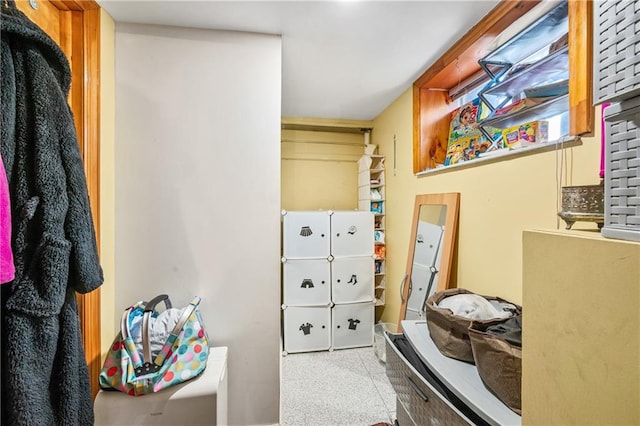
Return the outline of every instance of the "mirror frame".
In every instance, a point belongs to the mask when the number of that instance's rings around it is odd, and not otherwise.
[[[411,280],[415,250],[415,244],[418,225],[420,214],[420,207],[424,205],[445,205],[447,208],[445,218],[444,231],[441,244],[442,250],[436,291],[441,291],[450,288],[450,279],[454,247],[457,233],[460,198],[460,193],[443,193],[439,194],[430,194],[416,195],[414,207],[413,219],[408,253],[406,271],[400,288],[401,296],[401,304],[398,325],[398,333],[402,332],[401,322],[405,319],[408,301],[411,288]]]

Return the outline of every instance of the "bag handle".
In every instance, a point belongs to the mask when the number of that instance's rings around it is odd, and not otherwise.
[[[143,306],[144,301],[139,303],[126,309],[122,315],[120,328],[121,332],[122,341],[125,346],[126,350],[129,354],[133,363],[135,368],[139,368],[142,364],[140,357],[136,349],[135,345],[131,339],[131,336],[129,324],[129,317],[132,311],[138,307]]]
[[[150,301],[146,306],[143,314],[142,325],[142,345],[143,349],[142,358],[142,364],[150,364],[154,362],[151,354],[151,349],[149,333],[151,315],[154,310],[154,306],[161,301],[165,301],[168,307],[172,306],[167,295],[160,295]],[[200,297],[196,296],[184,310],[180,318],[171,332],[170,337],[173,336],[175,338],[170,341],[174,341],[184,325],[201,301]]]
[[[160,354],[155,358],[154,362],[158,367],[162,365],[165,359],[165,357],[169,352],[171,347],[177,338],[181,331],[184,325],[188,320],[189,318],[197,308],[201,300],[200,296],[195,296],[190,303],[184,310],[180,318],[177,322],[167,339],[167,340]]]
[[[123,313],[121,320],[121,324],[120,328],[123,340],[130,337],[130,331],[128,322],[128,318],[130,314],[133,309],[133,307],[128,307]]]
[[[162,294],[155,297],[147,303],[146,302],[144,310],[145,312],[149,311],[151,312],[155,311],[155,307],[161,302],[165,303],[166,310],[172,308],[172,305],[168,295],[166,294]]]
[[[172,305],[167,294],[162,294],[155,297],[145,305],[142,321],[142,336],[143,358],[142,360],[143,364],[152,362],[151,349],[149,333],[151,316],[159,302],[165,302],[166,309],[170,309]]]
[[[142,301],[133,306],[131,306],[124,311],[121,320],[121,324],[120,328],[122,335],[123,339],[130,337],[130,331],[128,319],[130,314],[135,308],[140,307],[144,307],[144,312],[148,311],[153,312],[158,303],[163,302],[165,303],[166,309],[172,308],[172,304],[167,294],[162,294],[153,298],[151,301],[147,302]]]
[[[184,311],[180,319],[179,319],[171,333],[171,335],[177,336],[184,325],[188,319],[195,310],[199,304],[202,298],[195,296],[187,307]]]

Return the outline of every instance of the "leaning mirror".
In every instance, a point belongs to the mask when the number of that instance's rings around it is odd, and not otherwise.
[[[398,326],[401,332],[401,320],[414,320],[424,318],[426,299],[433,293],[449,288],[450,284],[449,280],[453,258],[453,251],[458,222],[459,202],[460,193],[445,193],[441,194],[416,195],[406,271],[401,287],[401,305]]]

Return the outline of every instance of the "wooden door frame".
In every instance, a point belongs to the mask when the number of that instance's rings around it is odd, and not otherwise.
[[[74,117],[79,146],[84,165],[98,248],[100,247],[100,65],[100,6],[93,0],[47,0],[60,11],[60,47],[70,60],[72,80],[69,101]],[[101,367],[102,351],[100,337],[101,324],[100,289],[77,297],[85,355],[89,370],[92,393],[94,398],[98,391],[98,377]],[[29,4],[21,0],[17,1],[21,10],[25,10],[28,15],[37,13],[37,10],[28,10]]]
[[[99,253],[100,249],[100,30],[100,9],[97,3],[90,1],[66,1],[65,3],[80,4],[84,9],[71,13],[81,15],[82,26],[81,49],[84,53],[82,62],[76,67],[75,76],[83,76],[75,80],[76,96],[83,96],[82,111],[74,111],[74,115],[78,129],[78,138],[86,174],[88,190]],[[94,291],[78,297],[79,316],[82,327],[82,336],[87,364],[88,364],[92,394],[94,398],[99,389],[98,384],[98,378],[102,364],[101,329],[101,296],[99,288]]]
[[[72,73],[71,104],[75,119],[79,145],[86,173],[89,196],[96,233],[98,251],[100,246],[100,39],[100,7],[95,1],[51,0],[52,3],[62,10],[66,6],[69,11],[69,20],[66,24],[66,28],[72,27],[71,48],[73,58]],[[98,378],[102,364],[101,331],[100,288],[87,294],[78,296],[78,304],[85,355],[89,370],[92,393],[94,398],[98,391]]]

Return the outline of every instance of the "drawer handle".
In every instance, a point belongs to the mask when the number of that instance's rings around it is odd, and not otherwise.
[[[410,385],[417,394],[422,398],[424,402],[428,402],[429,398],[428,397],[416,384],[412,379],[410,376],[406,377]]]

